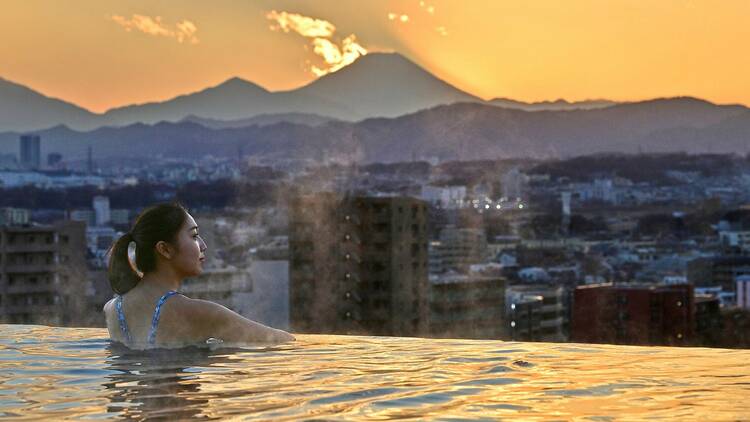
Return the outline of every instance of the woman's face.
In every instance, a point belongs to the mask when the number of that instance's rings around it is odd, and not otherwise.
[[[199,275],[202,271],[202,266],[205,256],[206,244],[198,233],[198,227],[192,216],[188,213],[184,222],[177,235],[175,241],[177,245],[177,249],[174,257],[172,263],[177,271],[184,277],[189,277]]]

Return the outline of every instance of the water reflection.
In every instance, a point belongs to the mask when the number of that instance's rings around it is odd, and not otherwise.
[[[171,420],[237,418],[245,420],[305,420],[312,419],[379,420],[403,418],[446,420],[488,419],[539,420],[548,419],[585,420],[666,418],[670,419],[745,420],[750,411],[747,399],[750,389],[749,351],[713,349],[621,346],[342,336],[302,335],[292,344],[265,347],[131,351],[109,341],[104,330],[0,325],[0,417],[24,417],[40,420],[88,419],[167,419]]]
[[[108,413],[118,413],[127,418],[143,418],[160,417],[172,419],[217,419],[202,413],[209,399],[200,398],[201,385],[199,372],[214,365],[229,362],[229,349],[223,350],[219,353],[210,349],[194,347],[175,350],[132,351],[117,343],[110,343],[107,347],[110,357],[107,368],[113,372],[106,377],[110,380],[102,385],[112,393],[108,395],[111,403],[107,407]]]

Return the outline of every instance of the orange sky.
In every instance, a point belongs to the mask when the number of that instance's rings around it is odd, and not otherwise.
[[[295,1],[187,0],[183,1],[33,0],[4,0],[0,5],[0,76],[97,112],[123,105],[161,100],[216,84],[237,75],[271,90],[293,89],[315,79],[312,66],[322,69],[329,67],[314,51],[314,38],[268,28],[279,23],[268,18],[269,11],[288,12],[329,22],[334,32],[322,41],[342,47],[344,38],[354,34],[358,45],[369,51],[397,51],[456,87],[484,98],[507,97],[525,101],[594,99],[633,100],[667,96],[691,95],[719,103],[750,103],[750,24],[750,1],[742,0],[599,0],[383,1]]]

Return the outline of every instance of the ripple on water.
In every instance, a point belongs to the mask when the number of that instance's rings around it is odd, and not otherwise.
[[[513,378],[484,378],[482,379],[477,379],[461,382],[454,385],[506,385],[518,383],[522,381],[521,379]]]
[[[392,408],[415,407],[445,403],[450,402],[457,397],[477,394],[485,390],[480,388],[459,388],[461,389],[450,390],[443,392],[437,392],[386,400],[372,402],[371,406],[383,408]]]
[[[493,362],[504,361],[508,359],[507,357],[487,357],[483,358],[475,357],[453,357],[445,359],[444,358],[444,362],[466,363],[479,362]]]
[[[386,395],[393,394],[399,392],[407,391],[409,390],[394,388],[377,388],[373,389],[348,392],[337,395],[311,400],[309,404],[328,404],[353,401]]]
[[[359,420],[399,418],[451,420],[523,420],[553,418],[564,420],[636,420],[648,417],[737,420],[749,415],[750,351],[710,349],[622,347],[618,346],[431,339],[298,335],[298,342],[279,346],[217,347],[141,352],[129,351],[106,341],[106,330],[0,325],[0,416],[41,420],[121,418],[128,419],[189,419],[194,418]]]
[[[490,368],[484,371],[486,373],[498,373],[515,372],[515,370],[506,366],[502,365],[498,365]]]

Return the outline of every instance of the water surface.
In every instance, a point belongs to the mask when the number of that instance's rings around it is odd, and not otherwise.
[[[750,416],[750,350],[740,350],[541,343],[315,335],[298,335],[296,343],[231,349],[184,349],[176,351],[131,352],[110,344],[106,330],[19,325],[0,325],[0,418],[23,419],[144,419],[148,418],[273,420],[325,419],[355,420],[390,419],[479,420],[641,420],[668,419],[691,420],[747,420]]]

